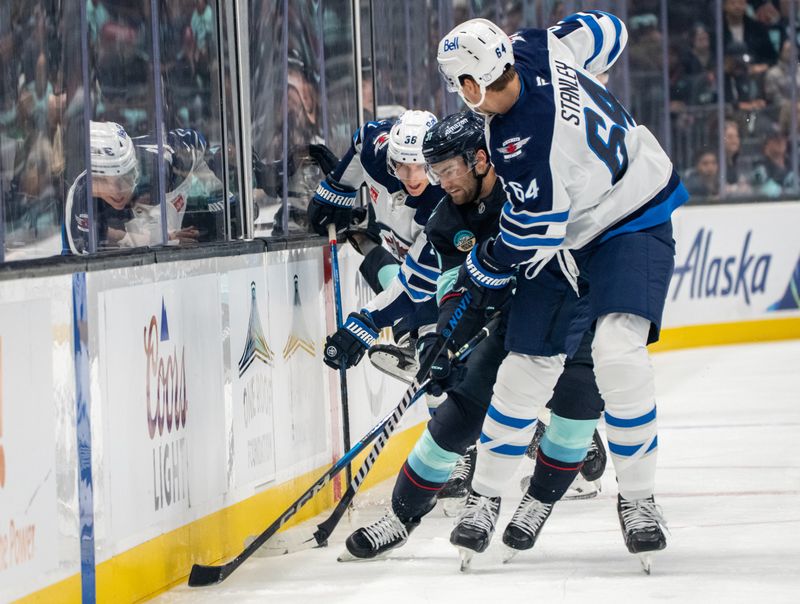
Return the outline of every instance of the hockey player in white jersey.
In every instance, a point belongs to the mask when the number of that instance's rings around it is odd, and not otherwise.
[[[429,184],[421,149],[425,132],[438,120],[429,111],[405,111],[396,121],[387,120],[367,123],[356,131],[350,148],[334,170],[320,184],[309,206],[309,222],[318,234],[326,235],[329,223],[343,231],[355,249],[364,256],[359,270],[375,292],[383,295],[382,302],[372,303],[368,308],[375,309],[398,301],[389,314],[373,317],[363,313],[351,313],[342,329],[328,339],[325,361],[335,367],[346,357],[346,367],[354,366],[374,343],[379,328],[392,325],[397,317],[412,316],[395,326],[395,337],[436,320],[435,302],[416,309],[414,302],[430,299],[435,291],[435,280],[429,276],[435,260],[432,255],[420,256],[424,249],[420,244],[409,258],[408,254],[421,234],[431,212],[444,194],[440,187]],[[408,344],[399,348],[379,345],[370,351],[371,359],[383,369],[401,377],[414,374],[417,368],[412,339],[402,338]],[[369,195],[368,208],[354,208],[358,188],[366,184]],[[355,326],[365,328],[357,332],[365,337],[354,337]]]
[[[649,554],[666,546],[663,517],[653,498],[657,445],[654,379],[646,345],[658,339],[663,306],[675,259],[670,213],[689,198],[671,163],[651,133],[636,122],[616,98],[595,78],[618,59],[627,41],[626,27],[617,17],[597,10],[574,14],[548,30],[525,29],[509,38],[492,22],[478,18],[459,25],[439,42],[439,68],[450,90],[458,92],[470,108],[487,116],[486,137],[492,160],[508,198],[501,215],[499,237],[473,249],[460,272],[457,284],[472,293],[476,306],[494,305],[511,294],[509,284],[516,274],[506,342],[509,353],[500,368],[492,402],[483,425],[472,492],[450,540],[466,557],[487,547],[498,516],[502,489],[517,467],[530,439],[539,409],[549,399],[563,366],[567,331],[574,331],[576,320],[597,326],[592,349],[597,384],[605,402],[608,445],[618,478],[618,516],[628,551],[639,555],[649,573]],[[532,544],[542,525],[539,502],[526,496],[502,536],[509,547]],[[587,311],[578,315],[578,292]]]

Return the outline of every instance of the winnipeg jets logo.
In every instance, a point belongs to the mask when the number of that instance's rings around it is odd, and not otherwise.
[[[516,32],[510,36],[510,39],[512,43],[513,44],[525,42],[525,40],[522,36],[521,32]]]
[[[374,150],[376,154],[382,149],[388,145],[389,139],[389,135],[386,133],[381,133],[376,139],[374,145]]]
[[[503,159],[507,161],[522,154],[522,147],[527,144],[531,137],[527,137],[523,139],[519,137],[513,137],[506,140],[501,147],[497,148],[497,151],[503,155]]]

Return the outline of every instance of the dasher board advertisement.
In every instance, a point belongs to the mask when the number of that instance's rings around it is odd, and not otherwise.
[[[754,204],[684,207],[673,215],[674,238],[676,242],[675,270],[671,282],[665,310],[664,327],[673,327],[774,318],[798,314],[800,271],[800,202],[763,203]]]
[[[226,485],[221,307],[217,275],[206,275],[99,292],[99,333],[105,462],[107,497],[112,507],[105,511],[114,551],[102,555],[113,555],[220,508]]]
[[[58,510],[56,488],[55,449],[55,405],[52,381],[52,342],[50,301],[42,299],[0,304],[0,601],[10,601],[46,584],[48,574],[58,567]]]

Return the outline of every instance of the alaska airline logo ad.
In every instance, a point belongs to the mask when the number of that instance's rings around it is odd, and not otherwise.
[[[147,433],[152,443],[153,505],[155,511],[167,508],[181,501],[189,500],[188,461],[189,457],[186,430],[189,404],[186,387],[186,351],[183,343],[171,339],[167,307],[162,297],[160,319],[155,315],[151,316],[149,323],[144,329],[144,351],[146,359],[145,393],[146,397],[146,417]]]

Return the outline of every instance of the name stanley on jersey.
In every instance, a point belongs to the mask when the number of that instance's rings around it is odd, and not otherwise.
[[[577,77],[573,68],[561,61],[556,60],[554,63],[556,67],[556,71],[559,76],[556,80],[559,100],[560,115],[561,119],[576,126],[580,126],[581,122],[580,117],[580,92]]]

